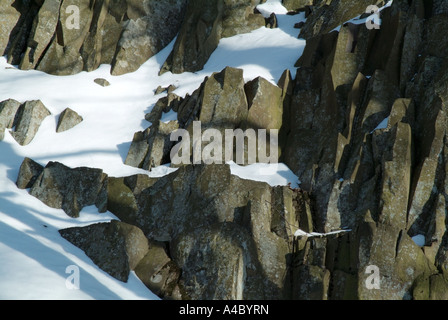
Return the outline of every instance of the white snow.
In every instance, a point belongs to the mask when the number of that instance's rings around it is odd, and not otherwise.
[[[386,117],[385,119],[381,121],[379,125],[370,133],[372,133],[377,130],[386,129],[388,126],[389,121],[389,117]]]
[[[288,185],[292,188],[298,188],[300,184],[298,177],[283,163],[273,163],[267,164],[261,163],[257,163],[245,166],[241,166],[231,161],[232,162],[228,162],[232,174],[244,179],[259,181],[265,182],[272,186]]]
[[[267,18],[273,13],[282,15],[286,14],[288,12],[286,8],[282,5],[282,0],[268,0],[263,4],[261,4],[257,6],[257,8],[264,17]]]
[[[352,230],[348,229],[332,231],[327,233],[325,233],[312,232],[310,233],[306,232],[300,229],[297,229],[294,234],[295,237],[305,237],[309,238],[318,237],[325,237],[325,236],[337,234],[349,232]]]
[[[294,64],[303,52],[305,41],[297,38],[299,31],[293,27],[304,15],[288,16],[279,1],[268,1],[261,10],[277,12],[280,28],[276,29],[261,28],[255,31],[222,40],[203,70],[193,73],[158,75],[160,68],[174,45],[174,41],[157,55],[149,60],[136,72],[116,77],[110,76],[110,65],[103,65],[96,71],[69,76],[57,77],[37,71],[22,71],[6,63],[5,57],[0,57],[0,101],[12,98],[21,102],[40,99],[53,114],[45,119],[32,143],[23,147],[17,144],[8,130],[0,147],[0,299],[157,299],[132,272],[127,283],[120,282],[99,269],[82,251],[65,240],[58,233],[59,229],[109,221],[117,218],[109,212],[100,215],[95,207],[84,208],[77,219],[70,218],[61,210],[50,208],[15,185],[21,163],[26,156],[45,166],[49,161],[58,161],[70,167],[84,166],[103,169],[110,176],[124,176],[139,173],[160,177],[176,170],[164,165],[149,172],[123,165],[135,131],[146,129],[150,124],[143,119],[162,95],[154,96],[154,90],[160,85],[164,87],[173,84],[178,87],[175,92],[182,97],[198,88],[204,78],[229,66],[243,69],[245,81],[261,76],[276,84],[285,69],[289,69],[294,77],[295,73]],[[273,166],[254,165],[245,169],[231,164],[232,173],[247,179],[265,181],[272,185],[287,185],[296,186],[299,180],[284,164],[277,164],[274,171]],[[71,130],[61,133],[55,131],[59,114],[68,106],[84,118],[83,122]],[[71,290],[66,287],[67,274],[66,268],[73,265],[80,269],[80,290]],[[105,78],[112,84],[108,87],[101,87],[92,81],[97,78]],[[176,120],[176,113],[163,114],[163,121]]]
[[[423,247],[425,246],[425,236],[420,234],[419,235],[413,236],[412,239],[418,246]]]
[[[361,19],[361,16],[354,17],[354,18],[347,21],[343,24],[349,23],[356,24],[366,24],[366,22],[368,22],[372,20],[374,20],[374,24],[375,23],[381,26],[382,20],[380,19],[381,15],[380,13],[379,16],[379,20],[378,17],[373,14],[369,16]],[[393,2],[393,0],[389,0],[384,6],[378,8],[379,13],[386,8],[391,6]],[[339,32],[342,25],[341,25],[332,30],[333,31],[337,31]]]

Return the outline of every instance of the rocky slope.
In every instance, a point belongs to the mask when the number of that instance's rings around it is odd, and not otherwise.
[[[44,167],[29,159],[24,160],[16,183],[49,206],[62,209],[74,218],[84,206],[96,205],[100,212],[108,210],[116,215],[120,221],[59,230],[62,236],[82,249],[102,270],[125,282],[131,270],[156,294],[165,299],[448,299],[448,248],[446,212],[447,183],[446,106],[448,98],[447,42],[443,35],[448,9],[444,1],[395,1],[381,12],[381,29],[370,29],[362,22],[344,22],[364,13],[372,1],[284,1],[284,5],[294,13],[307,11],[307,20],[299,32],[308,42],[296,64],[297,72],[295,78],[287,69],[276,85],[260,77],[245,84],[241,70],[229,67],[206,78],[193,94],[182,97],[170,92],[160,100],[146,117],[152,124],[146,131],[136,133],[125,164],[148,170],[167,163],[174,144],[168,137],[177,129],[192,130],[193,122],[199,119],[206,129],[279,129],[279,160],[288,165],[301,180],[300,189],[276,186],[235,177],[226,164],[181,165],[175,172],[157,179],[142,175],[111,177],[94,168],[69,168],[60,163],[50,162]],[[0,48],[22,68],[34,68],[56,74],[65,74],[98,67],[99,63],[112,63],[112,74],[132,71],[178,34],[173,51],[160,71],[177,73],[201,70],[221,38],[250,31],[267,23],[254,8],[260,1],[144,1],[141,8],[129,1],[79,2],[89,20],[80,24],[86,28],[75,37],[68,36],[61,21],[67,1],[44,0],[13,5],[7,1],[0,4],[8,19],[0,32],[14,37],[1,37]],[[45,110],[42,103],[6,101],[0,104],[1,128],[14,128],[23,144],[31,141],[36,124],[28,124],[30,116],[37,124],[45,114],[33,117],[33,110]],[[177,119],[167,123],[160,121],[163,112],[176,111]],[[174,18],[156,23],[149,16],[162,19],[157,10],[171,13]],[[150,44],[153,38],[158,40],[155,49]]]

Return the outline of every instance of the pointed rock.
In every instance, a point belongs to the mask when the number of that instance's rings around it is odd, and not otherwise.
[[[50,111],[46,108],[40,100],[36,100],[34,101],[28,101],[19,108],[17,122],[15,129],[12,133],[12,135],[19,144],[23,146],[28,145],[34,138],[42,122],[47,116],[51,115]]]
[[[9,128],[9,129],[14,127],[16,120],[16,116],[19,109],[21,105],[18,101],[11,99],[9,99],[2,102],[0,102],[0,141],[4,139],[4,137],[5,129]]]
[[[18,188],[23,189],[31,188],[38,177],[41,173],[43,171],[44,167],[39,164],[31,159],[29,158],[25,158],[21,165],[19,172],[18,178],[16,184]]]
[[[68,130],[74,127],[83,121],[83,118],[77,113],[71,109],[67,108],[60,114],[56,130],[56,132],[63,132]]]

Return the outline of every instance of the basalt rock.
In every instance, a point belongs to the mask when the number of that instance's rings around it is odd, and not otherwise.
[[[23,146],[28,145],[34,138],[38,131],[40,126],[45,118],[51,115],[51,113],[43,104],[40,100],[35,100],[31,101],[28,101],[21,105],[17,112],[17,118],[16,122],[12,135],[19,144]]]
[[[5,19],[0,30],[1,35],[0,51],[7,54],[9,62],[16,64],[22,69],[36,69],[56,75],[66,75],[95,70],[101,64],[112,64],[111,74],[118,75],[135,71],[152,56],[157,53],[173,40],[179,30],[185,12],[186,0],[159,1],[147,0],[143,1],[121,0],[111,2],[102,0],[93,2],[86,0],[46,0],[14,3],[10,1],[2,2],[1,12]]]
[[[348,1],[344,7],[341,1],[316,1],[302,32],[307,38],[306,48],[298,61],[295,79],[286,70],[277,86],[261,78],[245,83],[240,69],[228,68],[207,78],[191,95],[179,97],[171,93],[159,100],[147,118],[152,126],[136,135],[128,157],[129,164],[147,168],[167,161],[167,138],[176,128],[191,131],[195,120],[201,120],[205,129],[280,129],[282,159],[301,180],[300,190],[235,177],[227,164],[179,165],[176,171],[159,178],[151,178],[144,174],[117,178],[105,177],[100,170],[72,169],[53,163],[43,167],[27,158],[22,165],[17,183],[52,206],[63,207],[74,216],[83,205],[96,204],[102,210],[109,210],[138,234],[142,244],[149,241],[130,265],[123,234],[117,231],[116,222],[76,231],[76,244],[85,249],[103,247],[98,255],[104,257],[102,267],[109,270],[109,252],[119,252],[121,257],[113,274],[124,280],[132,267],[148,288],[166,299],[385,299],[446,299],[448,268],[448,249],[446,216],[448,187],[448,158],[447,131],[448,81],[447,40],[439,32],[445,28],[447,7],[444,1],[397,1],[381,12],[382,23],[380,30],[369,30],[365,26],[343,22],[360,14],[372,3]],[[195,19],[185,21],[179,38],[197,45],[189,49],[178,43],[173,53],[172,71],[199,68],[222,35],[227,2],[199,2],[189,4],[187,16]],[[3,107],[5,128],[14,126],[16,103],[9,101],[10,109]],[[162,114],[169,111],[178,113],[174,127],[163,132]],[[192,50],[184,61],[180,49]],[[191,57],[201,57],[197,65],[189,64]],[[186,39],[188,33],[199,37]]]
[[[185,17],[172,52],[163,66],[160,72],[163,73],[170,71],[174,73],[193,72],[203,69],[210,56],[216,48],[221,38],[229,37],[241,33],[245,33],[261,27],[265,25],[265,19],[259,14],[254,14],[255,5],[259,4],[259,0],[217,0],[211,1],[200,0],[196,1],[190,1],[187,6]]]
[[[16,116],[21,105],[21,103],[13,99],[9,99],[0,103],[0,140],[4,139],[5,130],[13,128],[16,124],[17,120]]]
[[[96,205],[101,212],[104,212],[107,204],[107,176],[100,169],[82,168],[76,168],[72,169],[58,162],[49,162],[36,178],[34,173],[32,180],[29,178],[28,170],[21,170],[19,180],[30,181],[35,180],[33,184],[27,182],[26,186],[31,187],[30,194],[37,198],[52,208],[63,209],[67,215],[74,217],[78,217],[80,212],[85,206]],[[26,177],[22,175],[26,173]]]
[[[113,219],[110,223],[99,223],[84,227],[78,227],[63,229],[59,231],[62,237],[81,249],[89,256],[96,265],[106,272],[120,281],[127,282],[130,271],[135,269],[138,264],[145,256],[149,250],[148,241],[140,229],[136,227]]]

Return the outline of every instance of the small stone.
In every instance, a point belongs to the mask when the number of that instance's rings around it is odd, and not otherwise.
[[[110,83],[105,79],[102,78],[98,78],[94,80],[94,82],[103,87],[111,86],[110,85]]]

